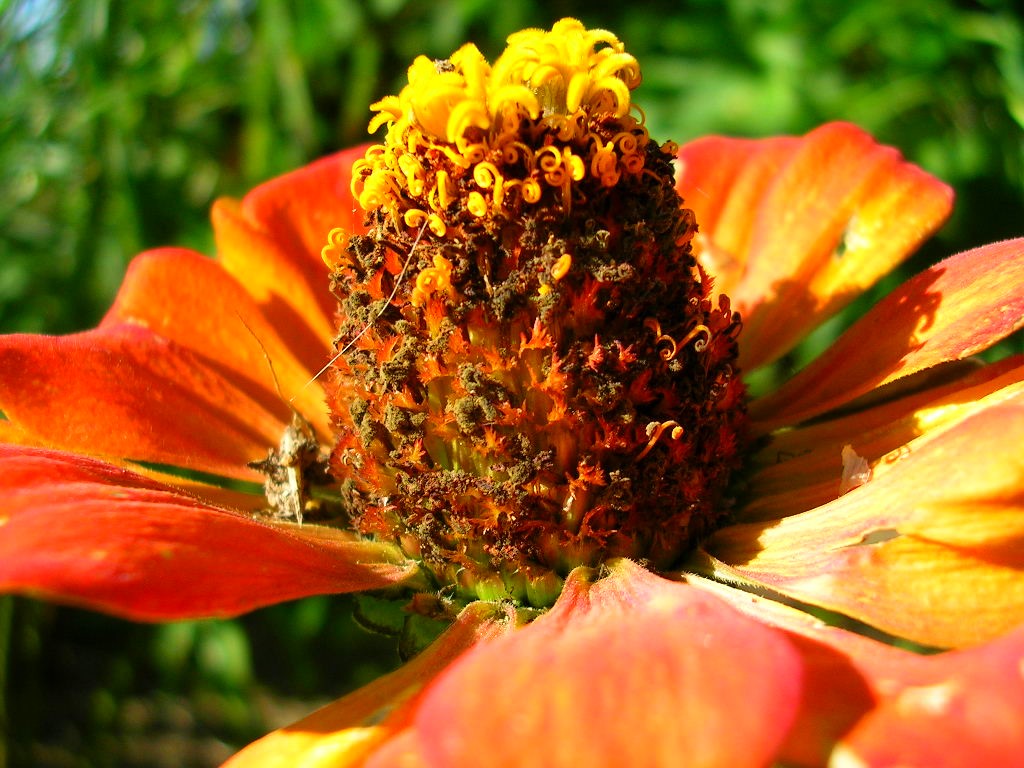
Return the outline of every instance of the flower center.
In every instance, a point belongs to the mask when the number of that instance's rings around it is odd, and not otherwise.
[[[613,555],[642,559],[655,569],[670,568],[721,516],[728,475],[737,466],[745,423],[744,392],[735,364],[739,319],[725,298],[711,302],[711,281],[690,253],[695,221],[674,190],[673,145],[658,146],[634,114],[630,93],[641,81],[637,62],[613,35],[566,18],[547,30],[517,32],[492,67],[472,44],[440,62],[417,58],[402,93],[378,101],[370,129],[387,126],[385,143],[371,147],[353,169],[353,193],[367,213],[368,234],[349,236],[336,230],[324,252],[339,303],[339,351],[327,394],[338,434],[330,469],[343,483],[360,533],[397,542],[442,585],[468,597],[508,597],[541,607],[554,601],[562,576],[577,565],[595,565]]]

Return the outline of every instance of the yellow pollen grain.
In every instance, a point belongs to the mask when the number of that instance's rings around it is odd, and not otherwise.
[[[437,174],[436,180],[437,198],[441,209],[447,209],[455,198],[456,190],[452,184],[446,171],[441,170]]]
[[[488,208],[486,201],[479,192],[474,191],[470,193],[467,199],[467,208],[474,216],[482,218],[487,214]]]
[[[551,272],[552,277],[556,282],[562,279],[570,270],[572,262],[572,257],[569,253],[565,253],[558,259],[552,267]]]

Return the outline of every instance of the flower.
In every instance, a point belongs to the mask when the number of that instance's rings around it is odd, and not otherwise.
[[[451,619],[449,629],[399,670],[243,750],[230,765],[610,765],[921,764],[1012,764],[1024,758],[1024,558],[1021,509],[1024,370],[1018,357],[985,364],[971,358],[1024,323],[1024,239],[997,243],[947,258],[884,298],[819,358],[773,392],[746,401],[739,373],[770,363],[903,259],[949,215],[950,190],[849,124],[829,124],[797,139],[703,139],[678,149],[656,145],[629,107],[640,70],[613,34],[564,19],[550,31],[519,32],[493,67],[470,45],[443,62],[415,61],[404,92],[378,103],[371,127],[389,126],[384,144],[331,156],[213,209],[218,259],[172,248],[137,257],[112,308],[97,329],[68,337],[6,336],[0,342],[0,586],[145,620],[233,614],[304,595],[385,589],[405,596],[411,615]],[[926,655],[892,645],[893,637],[946,652]],[[811,615],[817,608],[841,617],[844,628]],[[330,373],[316,380],[336,336]],[[261,481],[263,495],[238,490]]]

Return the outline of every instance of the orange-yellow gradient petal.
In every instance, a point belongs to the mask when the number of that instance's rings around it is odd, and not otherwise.
[[[970,645],[993,639],[1024,622],[1024,458],[1010,447],[1024,444],[1024,396],[1017,387],[1014,395],[941,431],[909,444],[901,459],[880,476],[825,506],[780,520],[737,525],[720,530],[706,544],[707,551],[740,577],[768,586],[788,596],[852,616],[892,634],[942,648]]]
[[[952,207],[952,192],[948,187],[902,159],[897,150],[879,145],[867,134],[851,124],[835,123],[820,127],[801,139],[741,140],[713,137],[688,144],[680,149],[681,172],[678,185],[687,206],[694,210],[701,233],[697,240],[701,260],[718,281],[715,287],[729,295],[745,322],[740,364],[744,371],[773,360],[901,262],[946,219]]]
[[[465,608],[449,629],[425,650],[402,667],[291,725],[274,732],[253,743],[226,763],[224,768],[343,768],[362,764],[367,755],[407,725],[418,695],[426,685],[460,655],[479,642],[497,637],[511,630],[515,623],[495,605],[477,602]]]
[[[701,765],[734,768],[766,765],[786,735],[799,699],[800,668],[794,651],[782,636],[688,586],[664,580],[625,560],[611,565],[611,576],[591,584],[579,570],[571,575],[554,609],[523,629],[468,652],[427,690],[414,718],[414,737],[403,746],[407,752],[413,741],[422,763],[433,767],[543,765],[552,768],[589,765],[636,765],[639,754],[647,766]],[[392,761],[369,762],[370,768]]]
[[[751,461],[752,471],[744,492],[746,501],[734,516],[737,521],[771,520],[802,512],[832,501],[861,482],[848,476],[848,466],[843,463],[844,450],[851,451],[870,465],[869,477],[877,478],[897,466],[908,450],[908,444],[926,434],[936,432],[967,416],[1018,394],[1024,381],[1024,356],[1015,356],[990,365],[981,365],[973,361],[930,369],[917,377],[913,387],[905,392],[895,391],[899,382],[875,393],[877,398],[834,418],[817,421],[774,434],[770,443],[756,454]]]
[[[0,446],[0,494],[5,502],[0,514],[0,589],[47,597],[139,620],[154,620],[235,615],[269,604],[314,594],[360,591],[394,585],[411,575],[410,567],[388,546],[356,541],[338,532],[313,526],[273,525],[203,504],[168,487],[103,462],[58,452],[15,446]]]

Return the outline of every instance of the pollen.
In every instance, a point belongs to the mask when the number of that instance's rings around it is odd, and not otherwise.
[[[566,252],[556,261],[551,270],[551,275],[554,280],[558,281],[565,277],[571,267],[572,261],[572,256]]]

